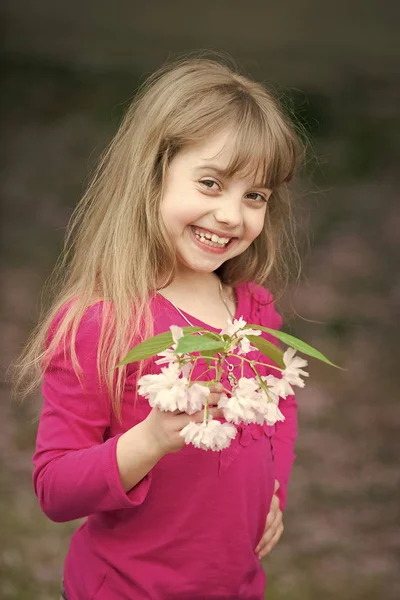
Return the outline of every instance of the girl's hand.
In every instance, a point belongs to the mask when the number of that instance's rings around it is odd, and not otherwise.
[[[282,534],[284,529],[282,517],[282,512],[279,507],[279,499],[276,493],[280,486],[279,482],[275,479],[274,493],[272,499],[268,516],[267,515],[266,526],[263,535],[255,551],[260,559],[261,559],[272,550],[279,540]]]
[[[202,411],[190,415],[176,411],[174,413],[161,411],[154,407],[143,423],[146,428],[148,434],[155,449],[161,456],[170,453],[174,453],[182,449],[185,445],[184,439],[180,434],[181,430],[192,421],[200,423],[203,421],[204,415]],[[221,418],[223,414],[221,409],[215,408],[220,398],[222,391],[222,385],[217,383],[209,389],[211,392],[208,399],[210,408],[209,414],[216,418]]]

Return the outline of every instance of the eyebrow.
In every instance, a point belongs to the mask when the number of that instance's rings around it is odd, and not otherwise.
[[[214,164],[211,163],[207,164],[203,164],[199,165],[194,168],[194,171],[211,170],[213,171],[223,178],[225,178],[228,176],[227,171],[227,169],[224,169]],[[265,182],[263,183],[256,183],[252,184],[252,187],[262,188],[263,189],[270,190],[270,188]]]

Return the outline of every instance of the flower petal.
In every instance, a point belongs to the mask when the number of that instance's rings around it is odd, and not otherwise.
[[[228,447],[236,435],[237,431],[235,427],[227,423],[222,423],[209,417],[207,421],[208,422],[198,423],[191,422],[181,430],[180,434],[185,440],[186,445],[190,443],[196,447],[205,450],[210,449],[214,451],[219,451]]]

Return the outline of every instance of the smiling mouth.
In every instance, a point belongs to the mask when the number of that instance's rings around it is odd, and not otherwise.
[[[211,247],[218,248],[226,248],[229,244],[233,238],[231,237],[221,237],[214,233],[204,229],[200,229],[194,226],[191,226],[193,232],[196,238],[203,243]]]

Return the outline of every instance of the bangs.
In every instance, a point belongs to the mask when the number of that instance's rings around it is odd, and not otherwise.
[[[208,110],[206,114],[198,114],[198,118],[192,121],[190,136],[181,146],[190,142],[203,140],[219,131],[228,130],[232,132],[228,142],[230,155],[229,163],[224,171],[224,175],[228,177],[238,176],[252,178],[258,183],[269,189],[273,189],[286,182],[290,181],[301,161],[301,148],[292,124],[286,121],[282,113],[273,106],[266,106],[260,107],[250,96],[242,94],[226,99],[221,109],[221,98],[216,99],[216,111]]]
[[[274,189],[283,183],[291,180],[299,162],[299,149],[297,140],[290,127],[281,119],[273,115],[268,120],[256,105],[250,103],[241,118],[230,142],[231,157],[226,170],[226,175],[231,177],[235,175],[252,178],[258,183],[269,189]]]

